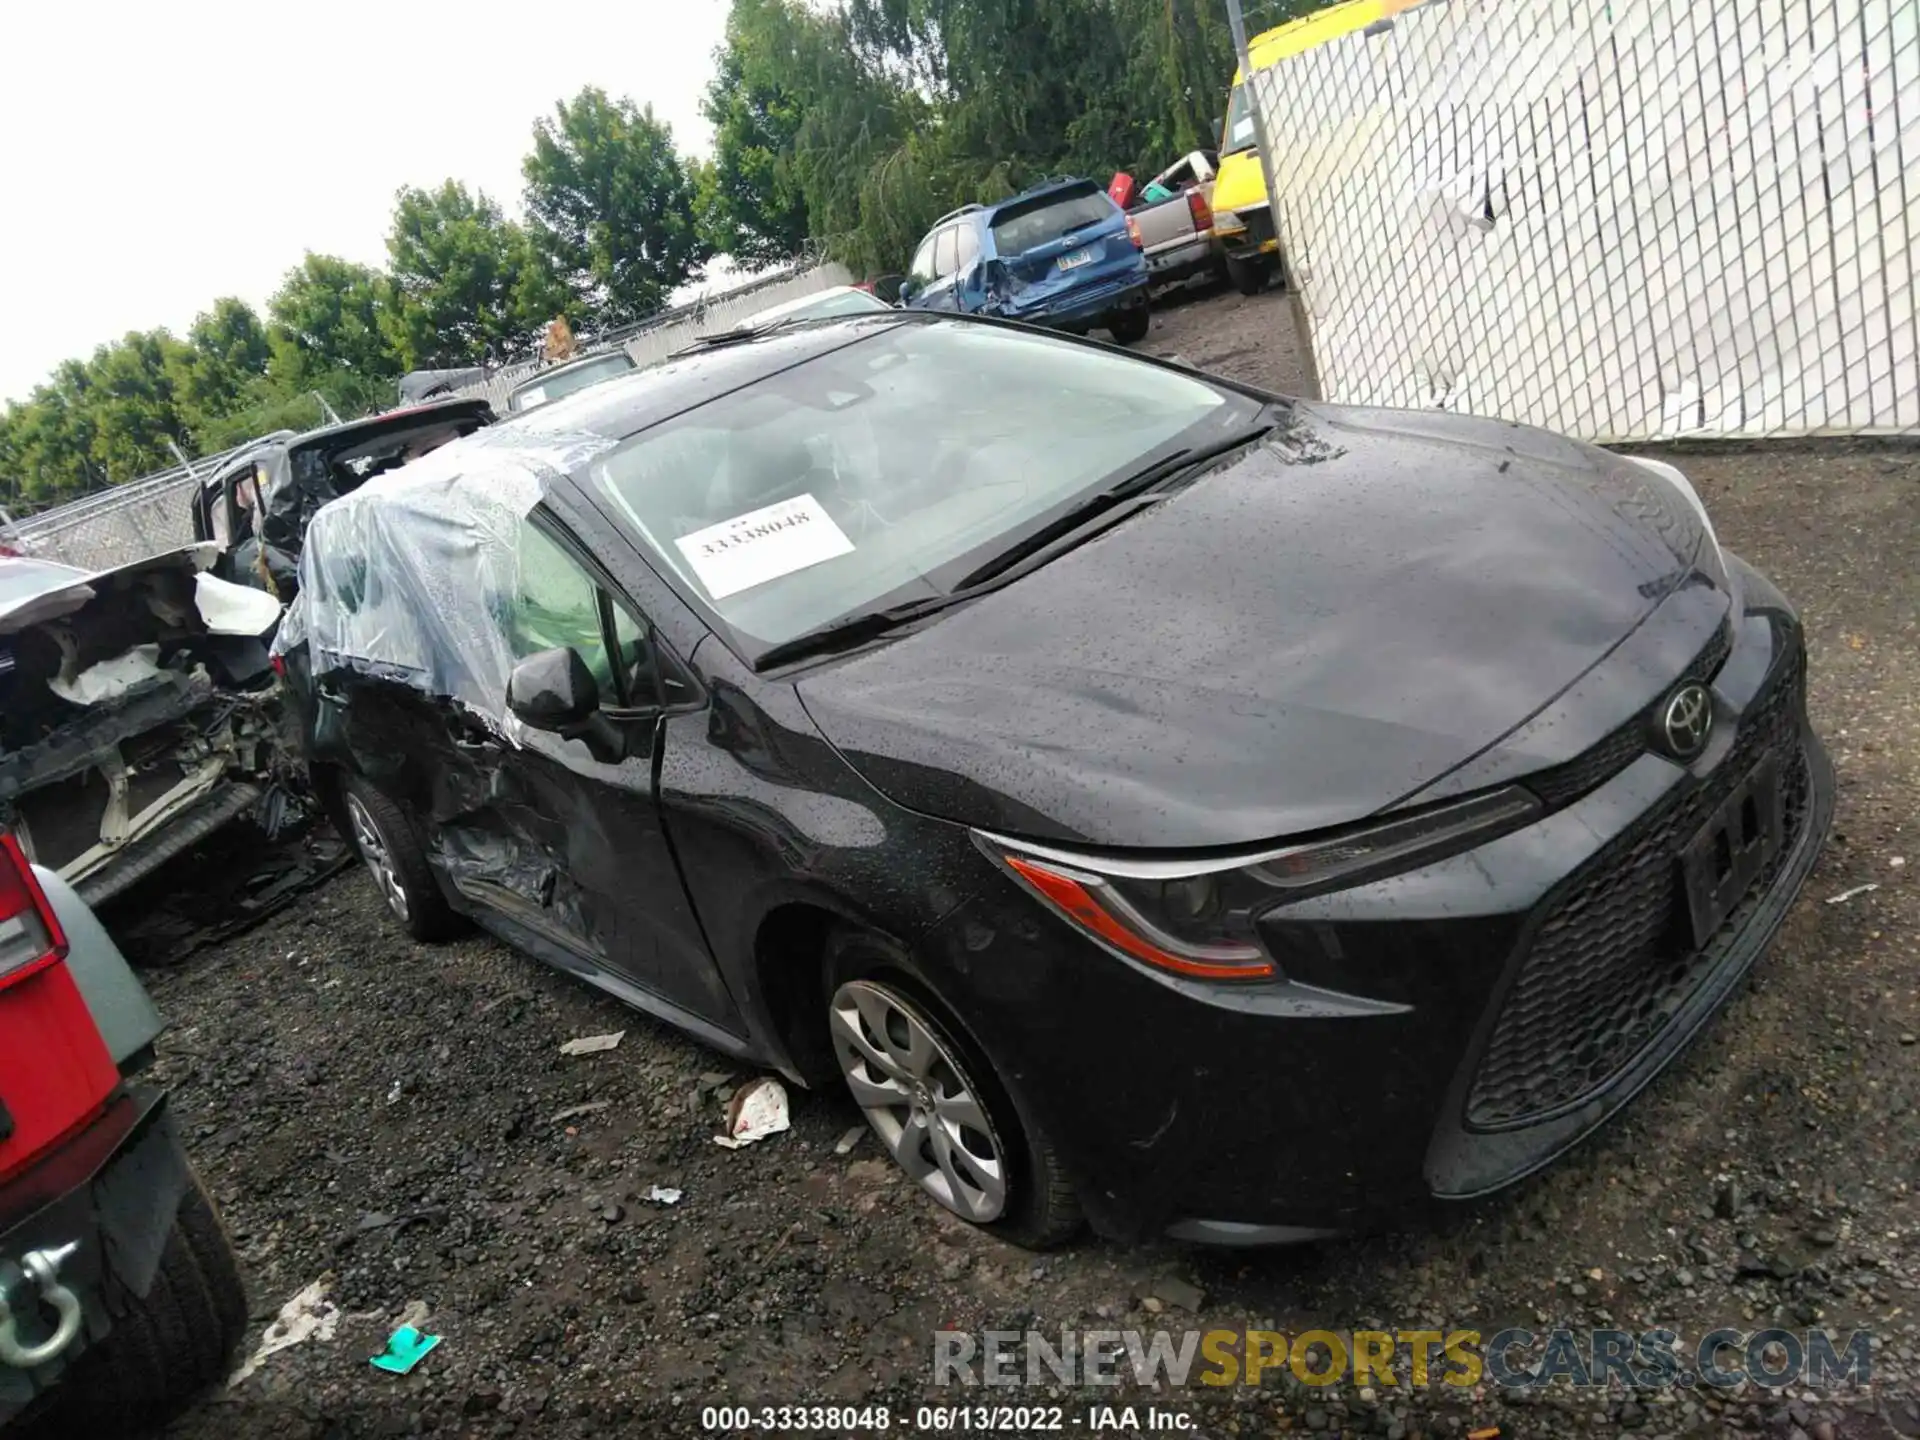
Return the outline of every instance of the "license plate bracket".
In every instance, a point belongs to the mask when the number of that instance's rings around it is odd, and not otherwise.
[[[1784,825],[1778,762],[1771,756],[1752,769],[1724,799],[1682,852],[1681,861],[1695,948],[1706,945],[1782,846]]]

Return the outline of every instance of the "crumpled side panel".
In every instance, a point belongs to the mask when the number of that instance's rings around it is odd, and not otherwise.
[[[507,680],[514,661],[505,626],[518,588],[518,547],[523,521],[544,494],[545,477],[574,468],[616,443],[599,435],[552,435],[545,449],[531,453],[522,434],[511,445],[491,443],[496,431],[483,430],[370,482],[322,507],[311,519],[300,561],[300,590],[274,641],[279,654],[306,641],[315,678],[343,670],[399,683],[430,696],[453,699],[510,739],[519,733],[504,711]]]

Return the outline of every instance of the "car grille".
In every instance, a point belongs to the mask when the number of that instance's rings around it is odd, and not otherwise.
[[[1522,783],[1536,794],[1550,810],[1560,808],[1590,792],[1628,766],[1645,751],[1652,728],[1653,713],[1667,696],[1663,696],[1571,762],[1525,777]],[[1732,642],[1731,622],[1724,623],[1668,691],[1691,680],[1706,684],[1717,674],[1729,655]]]
[[[1728,955],[1735,936],[1774,885],[1810,814],[1810,772],[1800,736],[1804,701],[1804,653],[1796,647],[1721,763],[1704,783],[1664,800],[1585,865],[1542,923],[1496,1022],[1493,1037],[1468,1094],[1466,1121],[1471,1129],[1496,1130],[1536,1123],[1577,1104],[1609,1084],[1639,1056]],[[1784,831],[1780,849],[1705,947],[1694,949],[1679,855],[1721,802],[1769,753],[1780,757]]]

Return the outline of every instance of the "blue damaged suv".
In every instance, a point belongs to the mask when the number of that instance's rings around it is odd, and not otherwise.
[[[912,308],[980,313],[1078,332],[1105,327],[1122,345],[1137,342],[1148,333],[1148,269],[1133,222],[1106,193],[1087,180],[1051,180],[990,206],[967,205],[941,218],[918,247],[902,292],[902,303]]]

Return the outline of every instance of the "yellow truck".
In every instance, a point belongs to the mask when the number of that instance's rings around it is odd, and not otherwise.
[[[1212,199],[1216,239],[1220,244],[1230,279],[1243,294],[1255,295],[1266,287],[1280,266],[1279,246],[1257,147],[1257,133],[1249,94],[1240,71],[1236,69],[1221,137],[1219,167]],[[1318,45],[1387,20],[1418,0],[1346,0],[1340,3],[1293,20],[1255,36],[1248,43],[1250,65],[1257,72]]]

